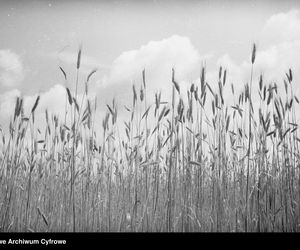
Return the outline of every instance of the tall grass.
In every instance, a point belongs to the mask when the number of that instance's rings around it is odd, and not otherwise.
[[[125,108],[129,115],[127,121],[122,121],[118,116],[119,107],[115,99],[108,104],[101,128],[95,122],[97,102],[89,96],[89,82],[95,70],[88,75],[84,83],[85,90],[81,96],[78,92],[81,52],[79,48],[76,70],[75,92],[71,91],[66,72],[60,68],[66,83],[65,115],[62,119],[45,111],[46,126],[43,131],[36,127],[35,112],[40,100],[38,96],[29,114],[24,113],[23,98],[17,97],[14,114],[11,118],[8,132],[0,130],[2,139],[0,158],[0,230],[4,232],[13,231],[50,232],[85,231],[92,232],[122,231],[174,232],[211,231],[218,232],[227,231],[242,232],[299,231],[300,199],[300,162],[298,128],[296,110],[299,104],[298,98],[294,95],[292,70],[287,71],[284,81],[285,94],[280,94],[276,83],[266,84],[261,74],[260,79],[254,79],[256,48],[254,44],[251,59],[250,81],[237,96],[233,85],[227,87],[227,71],[220,67],[216,90],[206,80],[206,69],[202,67],[199,84],[192,83],[186,94],[182,93],[173,68],[169,85],[172,90],[171,100],[163,100],[160,92],[155,94],[155,99],[151,101],[147,92],[146,70],[142,71],[139,92],[137,86],[132,86],[132,106]],[[224,94],[226,88],[231,88],[233,105],[227,103]],[[259,99],[253,106],[253,91],[258,91]]]

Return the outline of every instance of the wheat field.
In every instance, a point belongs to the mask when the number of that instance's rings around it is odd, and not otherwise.
[[[183,93],[176,79],[176,71],[172,69],[172,77],[168,84],[172,95],[170,100],[164,99],[158,91],[152,99],[147,93],[147,69],[141,72],[141,85],[132,85],[132,105],[126,108],[114,98],[107,106],[101,127],[95,121],[97,101],[90,98],[89,82],[96,71],[92,71],[83,83],[78,80],[82,50],[79,48],[76,67],[77,77],[73,91],[66,86],[64,117],[60,117],[45,110],[45,127],[37,127],[35,119],[35,112],[40,100],[38,95],[29,113],[24,111],[22,96],[17,98],[8,131],[1,129],[0,160],[0,232],[294,232],[299,231],[300,201],[300,143],[296,111],[299,107],[299,101],[293,90],[293,74],[291,68],[284,77],[284,89],[279,89],[276,83],[266,83],[262,74],[258,80],[253,78],[256,56],[256,47],[254,43],[250,60],[252,68],[249,74],[249,83],[245,84],[241,92],[237,94],[233,84],[226,82],[227,71],[220,66],[218,83],[207,83],[206,78],[206,67],[201,67],[200,84],[190,83],[187,93]],[[227,104],[223,94],[227,88],[235,105]],[[126,109],[127,120],[121,120],[118,116],[119,109]],[[59,68],[62,81],[68,82],[68,75],[63,68]],[[78,93],[78,86],[85,86],[84,95]],[[258,93],[258,98],[253,98],[254,93]]]

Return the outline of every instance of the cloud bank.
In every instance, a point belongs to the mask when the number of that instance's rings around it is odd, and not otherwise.
[[[174,35],[168,38],[157,41],[151,41],[137,49],[123,52],[113,62],[108,71],[90,87],[98,98],[99,110],[103,113],[106,108],[105,104],[110,103],[115,96],[121,110],[125,104],[130,106],[132,95],[132,84],[135,83],[138,92],[142,82],[142,70],[146,69],[147,90],[150,98],[153,101],[154,93],[161,90],[166,98],[170,97],[171,75],[171,70],[174,66],[176,72],[176,79],[179,83],[185,96],[185,90],[190,83],[198,81],[201,65],[207,60],[215,60],[215,66],[214,70],[208,69],[207,80],[213,86],[217,85],[218,67],[222,65],[227,71],[227,82],[234,85],[237,90],[242,88],[250,79],[251,65],[250,61],[251,51],[251,44],[249,44],[249,56],[241,62],[237,62],[227,53],[216,58],[210,54],[200,55],[198,51],[187,36]],[[280,85],[288,69],[292,68],[295,82],[300,81],[300,57],[300,15],[298,10],[292,10],[286,13],[280,13],[270,17],[262,28],[260,37],[256,42],[258,47],[254,71],[254,81],[258,81],[258,77],[262,72],[265,77],[265,81],[270,82],[276,81]],[[9,50],[0,50],[1,86],[13,86],[22,79],[23,67],[19,57]],[[41,102],[38,109],[42,113],[46,108],[55,113],[60,113],[64,106],[65,96],[65,88],[61,85],[56,85],[41,95]],[[15,96],[21,94],[15,89],[1,95],[0,114],[1,121],[10,114],[10,108],[14,106]],[[82,68],[86,69],[100,65],[96,59],[86,56],[82,56]],[[58,57],[65,63],[76,63],[77,54],[64,52]],[[33,104],[36,96],[26,96],[25,106]],[[300,89],[299,84],[295,84],[296,92]]]
[[[172,85],[172,68],[175,68],[176,74],[176,80],[180,83],[183,93],[187,86],[186,83],[190,82],[198,76],[202,62],[211,58],[211,55],[200,55],[188,37],[176,35],[171,36],[171,37],[157,41],[151,41],[138,49],[124,52],[117,58],[113,62],[109,74],[104,76],[98,83],[98,92],[104,102],[108,102],[115,96],[119,103],[127,105],[131,104],[132,90],[133,83],[138,91],[142,83],[142,72],[144,68],[146,72],[146,78],[147,92],[153,102],[155,92],[161,91],[167,99],[171,94],[169,90]]]
[[[300,54],[300,16],[298,10],[292,10],[286,13],[281,13],[271,16],[266,22],[262,30],[260,38],[257,42],[258,47],[256,59],[254,67],[254,78],[257,82],[260,74],[264,74],[264,78],[268,83],[275,82],[280,86],[282,85],[285,74],[290,68],[293,70],[294,82],[300,81],[300,71],[299,67],[300,63],[300,59],[298,55]],[[244,83],[249,82],[251,65],[250,60],[251,51],[249,45],[249,58],[245,59],[241,64],[235,62],[227,53],[219,58],[217,64],[225,66],[228,70],[229,81],[236,83],[243,83],[236,86],[243,86]],[[295,87],[299,89],[299,87],[295,83]]]
[[[176,68],[178,80],[181,80],[193,73],[199,66],[200,56],[198,52],[191,42],[188,37],[174,35],[168,38],[158,41],[151,41],[137,50],[135,50],[124,52],[113,62],[112,69],[109,78],[110,83],[124,82],[129,81],[132,79],[139,78],[143,69],[146,68],[149,73],[148,76],[153,82],[157,80],[170,79],[171,71],[172,67]],[[167,75],[167,77],[163,76]]]

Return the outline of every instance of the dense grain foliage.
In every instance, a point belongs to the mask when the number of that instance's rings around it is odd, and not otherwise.
[[[46,126],[39,130],[35,123],[35,112],[40,100],[40,95],[36,99],[29,114],[24,112],[23,99],[18,96],[7,134],[1,130],[0,175],[0,231],[28,231],[32,232],[51,231],[151,231],[187,232],[196,231],[256,231],[260,232],[275,231],[299,231],[300,201],[300,159],[298,129],[295,110],[299,107],[299,99],[294,95],[292,70],[288,70],[284,79],[284,89],[279,91],[275,83],[265,83],[263,77],[254,80],[256,49],[254,44],[250,62],[252,66],[248,82],[237,96],[234,87],[226,82],[227,71],[220,66],[218,83],[206,83],[206,69],[202,67],[199,84],[191,83],[187,93],[182,93],[174,68],[169,84],[172,94],[171,99],[166,101],[158,91],[152,101],[147,93],[147,70],[141,72],[141,86],[132,86],[132,105],[124,109],[129,119],[125,121],[118,119],[119,106],[116,99],[108,104],[101,127],[95,123],[97,101],[91,99],[88,91],[90,79],[96,71],[92,71],[82,83],[78,79],[82,49],[79,50],[76,67],[77,73],[74,93],[66,86],[66,101],[64,118],[45,111]],[[226,89],[230,89],[234,105],[226,104],[224,93]],[[78,84],[84,85],[84,94],[78,94]],[[69,81],[66,72],[60,67],[64,81]],[[259,98],[253,101],[253,93],[258,91]]]

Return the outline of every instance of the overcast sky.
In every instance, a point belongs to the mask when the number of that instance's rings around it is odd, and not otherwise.
[[[94,75],[90,86],[93,94],[98,96],[99,103],[103,108],[115,96],[120,106],[127,104],[131,94],[131,83],[141,85],[141,70],[146,67],[147,82],[151,96],[158,90],[166,91],[171,86],[171,67],[176,68],[176,77],[183,87],[199,78],[201,65],[206,63],[209,80],[213,82],[217,77],[218,66],[222,65],[228,69],[228,81],[233,82],[238,88],[249,80],[250,56],[253,42],[257,43],[258,51],[254,75],[264,74],[268,82],[276,81],[280,84],[286,71],[291,67],[294,73],[295,85],[299,90],[300,70],[300,1],[233,1],[228,0],[216,1],[85,1],[10,1],[0,0],[0,124],[6,123],[13,110],[16,95],[25,96],[25,104],[29,107],[33,104],[37,94],[41,94],[41,100],[38,110],[43,113],[47,106],[52,112],[60,112],[64,106],[65,84],[59,66],[64,68],[69,78],[69,87],[73,90],[76,67],[76,55],[79,45],[83,44],[83,57],[80,77],[82,81],[92,69],[97,68],[98,72]]]

